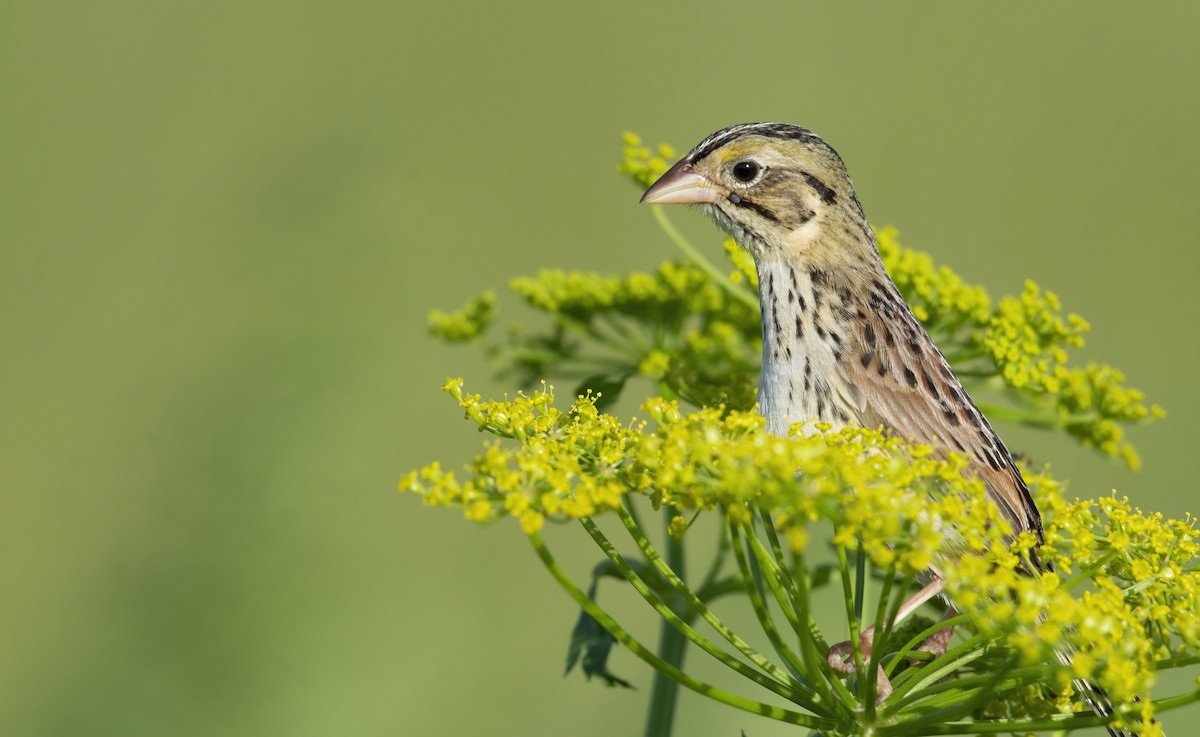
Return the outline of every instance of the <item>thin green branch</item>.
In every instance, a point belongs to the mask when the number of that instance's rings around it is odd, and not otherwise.
[[[753,528],[747,525],[745,538],[758,564],[765,574],[764,579],[772,593],[781,611],[797,637],[803,637],[806,629],[801,623],[794,602],[785,589],[783,574],[776,563],[775,559],[754,533]]]
[[[969,696],[983,686],[987,686],[991,692],[1005,691],[1029,684],[1050,682],[1053,668],[1047,665],[1038,665],[1021,668],[999,669],[1003,676],[1001,682],[995,682],[996,673],[990,671],[960,678],[939,682],[922,691],[922,697],[913,700],[912,704],[952,704],[954,700],[940,701],[935,697],[958,691]]]
[[[672,628],[720,662],[744,677],[783,697],[809,707],[803,692],[790,687],[762,674],[733,657],[701,635],[671,609],[629,565],[591,519],[585,517],[580,519],[581,524],[597,544],[634,588]]]
[[[891,611],[889,604],[891,591],[896,575],[896,567],[894,563],[889,567],[884,579],[876,611],[874,626],[875,637],[869,661],[866,666],[867,686],[867,694],[877,693],[877,687],[880,658],[899,607],[902,602],[902,597],[896,597],[896,611]],[[855,585],[865,589],[865,556],[861,544],[858,551],[859,561],[858,567],[861,572]],[[867,723],[874,723],[876,706],[875,699],[864,699]]]
[[[751,569],[741,542],[741,538],[737,524],[730,520],[728,526],[731,539],[731,547],[743,580],[746,591],[759,622],[772,646],[784,661],[799,674],[803,672],[803,665],[782,639],[765,602],[760,586],[756,585],[756,577]]]
[[[740,578],[730,576],[711,583],[699,588],[696,592],[696,596],[706,604],[726,595],[734,593],[740,593],[744,591],[744,585]]]
[[[797,575],[792,566],[788,565],[774,524],[766,510],[760,510],[760,521],[767,535],[778,571],[779,579],[789,598],[798,617],[803,617],[807,626],[809,638],[801,637],[802,642],[810,639],[824,649],[827,648],[822,635],[811,615],[807,593],[802,591],[797,581],[806,581],[806,575]]]
[[[794,604],[796,603],[797,593],[794,573],[787,564],[779,538],[773,522],[768,511],[764,509],[759,509],[759,520],[768,538],[775,561],[775,565],[780,571],[783,584]]]
[[[920,699],[922,689],[930,686],[967,664],[983,656],[987,649],[981,646],[988,640],[984,635],[977,635],[958,646],[949,650],[944,654],[919,671],[919,676],[914,678],[911,685],[906,683],[902,686],[898,686],[888,703],[887,714],[894,714],[906,706]]]
[[[1021,720],[1002,719],[992,720],[953,721],[921,725],[920,735],[962,735],[971,734],[1024,733],[1055,730],[1066,733],[1074,730],[1107,726],[1114,717],[1100,717],[1084,711],[1070,714],[1052,715],[1035,719]],[[1182,707],[1200,700],[1200,690],[1190,693],[1155,701],[1155,712],[1160,713]],[[900,722],[881,728],[878,733],[879,737],[902,737],[913,734],[912,728],[913,722]],[[1139,715],[1132,713],[1128,716],[1137,720]]]
[[[660,671],[656,671],[652,686],[650,706],[647,713],[644,733],[646,737],[670,737],[672,730],[678,695],[678,684]],[[663,661],[676,668],[681,668],[686,652],[687,639],[673,626],[671,621],[664,619],[660,622],[659,655]],[[683,575],[684,567],[684,556],[682,546],[679,541],[668,536],[668,554],[671,558],[675,568]],[[668,509],[664,507],[663,511],[664,523],[664,531],[668,528],[671,518]],[[590,524],[592,520],[585,520]]]
[[[1087,581],[1093,579],[1100,570],[1118,557],[1118,551],[1114,550],[1109,550],[1101,556],[1087,565],[1082,567],[1062,584],[1062,587],[1067,590],[1071,590]]]
[[[861,623],[856,613],[857,607],[857,597],[851,581],[847,555],[845,546],[840,544],[836,548],[843,589],[843,598],[845,605],[845,611],[850,637],[850,642],[857,671],[861,674],[864,663],[862,655],[860,639],[861,631]]]
[[[886,670],[889,677],[893,675],[898,665],[906,660],[910,654],[915,653],[917,648],[935,633],[948,627],[953,627],[971,620],[971,615],[962,614],[942,620],[926,628],[914,636],[898,651]]]
[[[730,519],[728,527],[730,531],[731,548],[745,584],[745,589],[760,625],[775,650],[788,666],[798,675],[805,673],[812,675],[813,671],[807,668],[803,662],[782,639],[763,597],[761,588],[762,584],[761,578],[751,568],[741,541],[740,527]],[[833,703],[846,718],[852,718],[852,706],[856,701],[839,679],[827,679],[825,669],[819,667],[817,672],[839,698]]]
[[[1065,427],[1073,423],[1085,422],[1100,419],[1101,415],[1097,412],[1089,412],[1073,414],[1065,416],[1050,412],[1012,407],[1003,405],[986,404],[981,402],[976,405],[986,416],[1014,423],[1045,429],[1055,429]]]
[[[759,307],[759,300],[746,290],[741,289],[730,280],[727,275],[719,270],[692,245],[674,226],[661,205],[652,205],[652,211],[659,225],[681,251],[700,268],[704,271],[724,290],[736,299],[751,307]]]
[[[597,330],[595,326],[589,323],[561,313],[554,313],[553,318],[556,323],[565,328],[573,330],[587,336],[608,347],[617,353],[632,357],[637,357],[637,350],[629,345],[623,344],[615,338],[606,335]]]
[[[743,640],[718,618],[713,613],[696,594],[691,591],[668,563],[664,561],[642,532],[634,520],[623,507],[618,507],[617,512],[626,529],[647,559],[669,585],[719,634],[751,662],[780,684],[789,686],[794,692],[799,693],[796,688],[801,685],[795,682],[788,673],[769,661]],[[672,537],[668,540],[677,543]]]
[[[1200,663],[1200,655],[1194,656],[1183,656],[1159,660],[1154,663],[1155,670],[1163,670],[1193,665]]]
[[[855,617],[859,622],[863,621],[863,612],[866,605],[866,559],[861,541],[860,541],[856,551],[855,570],[855,595],[854,599],[855,607]]]
[[[817,730],[828,730],[836,726],[836,722],[740,697],[694,678],[659,658],[625,630],[609,615],[579,589],[557,563],[537,532],[527,535],[542,563],[569,596],[619,642],[645,662],[681,685],[709,698],[736,708],[783,722],[794,724]]]
[[[800,638],[800,646],[802,658],[810,673],[819,673],[822,677],[822,681],[828,685],[831,691],[837,691],[841,701],[848,709],[853,700],[841,680],[831,673],[824,655],[829,648],[811,616],[809,579],[806,573],[796,577],[797,597],[797,607],[804,611],[809,623],[809,636]],[[793,570],[804,570],[803,557],[797,554],[793,562]]]
[[[698,590],[698,594],[712,585],[717,579],[727,559],[730,549],[730,542],[724,526],[720,525],[716,527],[717,533],[717,551],[713,558],[706,574]],[[700,598],[707,601],[704,597]]]
[[[978,348],[969,348],[946,356],[946,361],[953,365],[989,355],[989,353],[986,349],[977,347]],[[956,374],[958,370],[956,366]]]

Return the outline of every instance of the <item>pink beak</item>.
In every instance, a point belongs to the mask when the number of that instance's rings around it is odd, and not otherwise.
[[[705,178],[693,170],[689,158],[684,157],[660,177],[643,195],[639,202],[653,204],[699,204],[719,202],[723,197],[722,192]]]

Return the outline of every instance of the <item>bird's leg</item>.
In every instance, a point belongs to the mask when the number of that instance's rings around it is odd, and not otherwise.
[[[925,652],[930,654],[934,658],[944,655],[948,648],[948,644],[953,634],[954,626],[950,625],[937,631],[929,637],[917,648],[917,652]],[[946,612],[940,621],[944,621],[958,615],[958,611],[951,607]]]
[[[944,590],[945,584],[944,579],[937,577],[901,605],[892,623],[893,627],[922,606],[921,605],[940,594]],[[828,653],[827,662],[834,671],[846,675],[856,670],[853,654],[853,645],[849,640],[831,646]],[[870,626],[860,634],[859,645],[863,663],[870,662],[875,628]],[[876,681],[876,702],[882,702],[892,691],[891,685],[880,663]],[[942,635],[948,628],[931,636],[926,644]],[[950,634],[946,634],[942,643],[943,651]]]

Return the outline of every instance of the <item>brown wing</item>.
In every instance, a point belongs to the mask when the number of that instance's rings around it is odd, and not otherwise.
[[[1032,531],[1042,537],[1041,518],[1008,450],[969,397],[953,371],[891,283],[878,280],[873,283],[869,304],[860,309],[841,362],[851,385],[858,389],[862,423],[867,427],[880,425],[898,435],[963,455],[971,465],[971,471],[984,481],[990,496],[1019,531]]]

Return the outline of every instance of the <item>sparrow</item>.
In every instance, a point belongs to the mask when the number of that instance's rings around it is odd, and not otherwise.
[[[951,367],[912,312],[883,266],[876,239],[840,155],[819,136],[804,128],[784,123],[749,123],[730,126],[708,136],[668,170],[643,194],[642,203],[697,205],[754,257],[759,283],[763,343],[758,405],[769,432],[783,437],[798,423],[805,434],[819,433],[815,422],[837,429],[848,426],[876,428],[965,458],[967,474],[984,481],[987,495],[1011,525],[1013,534],[1028,532],[1044,543],[1042,519],[1011,453],[967,393]],[[935,568],[927,573],[928,583],[900,608],[897,621],[944,592],[946,582]],[[1076,684],[1097,715],[1111,716],[1113,707],[1100,687],[1080,681]],[[852,672],[850,642],[830,648],[829,664],[841,673]],[[936,654],[944,650],[951,634],[944,629],[923,646]],[[873,632],[869,627],[860,640],[864,653],[869,653]],[[892,688],[882,677],[877,698],[884,700]],[[1109,728],[1114,737],[1130,734]],[[1045,568],[1036,558],[1030,565]]]

